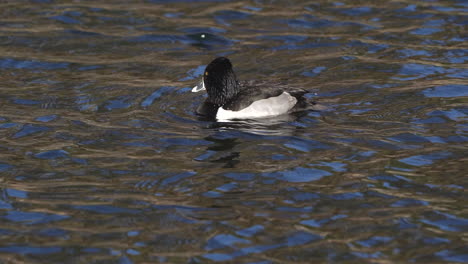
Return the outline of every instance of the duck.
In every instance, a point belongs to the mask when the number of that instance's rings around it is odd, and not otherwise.
[[[200,105],[196,111],[198,115],[220,121],[227,121],[241,119],[249,119],[268,118],[282,115],[297,111],[306,109],[308,105],[316,104],[313,102],[309,102],[304,96],[308,91],[298,88],[294,88],[279,84],[273,84],[262,81],[249,81],[239,82],[234,71],[231,61],[225,57],[217,57],[207,65],[204,71],[202,79],[192,90],[192,92],[207,91],[207,99]]]

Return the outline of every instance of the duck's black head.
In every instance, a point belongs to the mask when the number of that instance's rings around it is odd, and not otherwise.
[[[231,63],[228,58],[222,57],[218,57],[211,62],[206,68],[204,72],[203,79],[204,85],[207,91],[208,95],[208,101],[214,104],[222,106],[238,94],[240,88],[235,74]]]

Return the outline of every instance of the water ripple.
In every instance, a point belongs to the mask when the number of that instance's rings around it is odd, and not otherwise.
[[[94,262],[200,263],[213,262],[258,263],[389,262],[466,262],[466,194],[467,90],[466,5],[463,1],[398,2],[338,1],[281,3],[273,1],[154,0],[130,2],[37,1],[0,3],[0,162],[0,262],[42,263],[46,260]],[[194,110],[205,100],[206,94],[189,92],[200,79],[207,64],[216,56],[229,56],[239,80],[255,80],[270,86],[292,86],[310,91],[306,98],[319,102],[316,109],[273,118],[220,123],[197,116]]]

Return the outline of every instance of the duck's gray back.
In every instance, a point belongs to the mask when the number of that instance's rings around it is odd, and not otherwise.
[[[280,95],[284,92],[287,92],[291,95],[295,97],[299,100],[307,91],[297,88],[292,88],[282,84],[278,83],[272,83],[253,81],[240,82],[241,90],[237,96],[223,107],[226,110],[239,111],[247,107],[256,101],[272,97],[276,97]]]

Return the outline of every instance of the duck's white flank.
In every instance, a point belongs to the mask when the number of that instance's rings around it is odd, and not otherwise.
[[[262,99],[254,102],[247,107],[239,111],[224,110],[221,106],[218,110],[216,117],[216,119],[221,120],[237,119],[256,118],[266,117],[279,115],[284,114],[291,110],[297,102],[297,99],[293,96],[286,92],[284,92],[280,95],[275,97],[271,97],[266,99]]]

